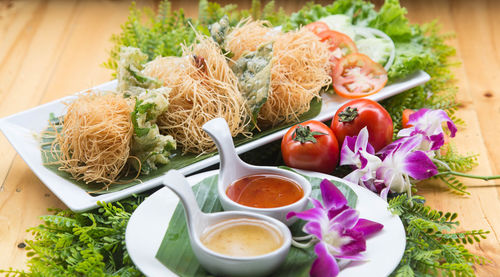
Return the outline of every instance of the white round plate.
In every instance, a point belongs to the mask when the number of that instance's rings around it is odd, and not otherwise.
[[[309,176],[344,182],[352,188],[358,197],[356,209],[360,212],[360,217],[375,221],[384,225],[383,230],[367,239],[367,250],[363,253],[367,261],[351,263],[340,271],[338,277],[373,276],[388,276],[397,266],[403,255],[406,242],[404,228],[400,219],[388,211],[386,202],[370,191],[357,185],[352,184],[333,176],[315,172],[299,171]],[[165,187],[159,190],[147,198],[133,213],[128,223],[125,239],[128,252],[134,263],[146,276],[177,276],[155,258],[157,252],[168,226],[172,215],[179,201],[175,194]],[[207,177],[217,174],[217,170],[191,176],[187,178],[190,184],[194,185]]]

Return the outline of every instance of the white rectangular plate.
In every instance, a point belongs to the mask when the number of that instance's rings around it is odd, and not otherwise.
[[[161,176],[142,183],[119,191],[96,196],[92,196],[78,186],[63,178],[47,168],[43,164],[38,142],[35,136],[47,127],[49,114],[63,115],[65,107],[64,102],[69,102],[77,96],[73,95],[0,119],[0,129],[18,153],[43,183],[63,202],[73,211],[80,212],[97,207],[97,201],[113,202],[135,193],[139,193],[157,186],[161,184]],[[366,98],[379,101],[425,83],[430,79],[430,75],[420,70],[405,79],[387,86],[379,92]],[[323,95],[323,104],[320,114],[313,119],[324,121],[332,118],[338,108],[350,100],[336,95]],[[240,154],[281,138],[288,130],[284,129],[237,147],[236,151]],[[195,163],[178,170],[185,175],[190,174],[219,162],[219,156],[217,155]],[[116,87],[117,81],[112,81],[92,88],[92,90],[111,90]]]

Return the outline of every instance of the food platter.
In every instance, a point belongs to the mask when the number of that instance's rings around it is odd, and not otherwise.
[[[0,119],[0,129],[18,153],[37,176],[53,193],[73,211],[82,212],[97,207],[97,201],[113,202],[124,198],[135,193],[139,193],[160,185],[161,181],[161,176],[149,180],[122,190],[96,196],[91,195],[75,184],[52,171],[43,165],[37,135],[46,128],[50,114],[53,113],[58,116],[63,114],[65,107],[64,103],[76,98],[77,94],[62,98],[16,114]],[[421,70],[404,79],[390,84],[377,93],[366,98],[379,101],[425,83],[430,79],[429,75]],[[321,111],[314,119],[324,121],[332,118],[336,110],[349,99],[334,95],[323,94]],[[287,129],[283,129],[237,147],[236,151],[240,154],[279,139],[284,135]],[[182,174],[188,175],[215,164],[219,161],[220,156],[216,155],[178,169]],[[114,90],[117,84],[116,80],[92,88],[89,90],[102,91]]]
[[[358,196],[358,203],[356,208],[360,213],[360,217],[375,221],[384,225],[384,229],[380,232],[367,240],[367,251],[363,253],[367,261],[352,263],[341,270],[339,276],[388,276],[398,264],[403,254],[406,242],[404,228],[399,217],[391,214],[387,207],[387,203],[370,191],[357,185],[346,182],[336,177],[320,173],[307,171],[298,171],[311,177],[325,178],[343,182],[350,186]],[[178,201],[177,196],[167,188],[163,188],[154,193],[139,206],[132,215],[128,224],[125,238],[127,250],[135,265],[147,276],[177,276],[160,263],[155,257]],[[188,177],[189,184],[193,185],[206,178],[218,173],[218,171],[210,171]]]

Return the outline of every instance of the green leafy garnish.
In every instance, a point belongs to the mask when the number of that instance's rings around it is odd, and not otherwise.
[[[100,207],[89,212],[81,213],[75,213],[68,210],[55,210],[54,215],[41,216],[42,224],[27,230],[33,234],[33,240],[26,240],[29,260],[27,264],[29,272],[13,270],[5,271],[0,269],[0,273],[7,273],[7,276],[66,276],[70,277],[85,276],[117,276],[128,277],[143,276],[131,260],[125,247],[125,232],[128,221],[132,213],[145,198],[135,196],[114,204],[106,203],[99,203]]]
[[[151,109],[155,104],[153,103],[142,104],[143,100],[137,100],[135,106],[134,110],[131,114],[131,119],[133,124],[135,136],[136,134],[139,138],[140,137],[147,135],[149,131],[149,128],[143,128],[139,127],[138,120],[138,116],[139,114],[143,114],[147,112],[147,110]]]
[[[257,117],[260,110],[267,100],[269,94],[271,79],[271,71],[273,52],[273,47],[272,42],[261,45],[256,51],[254,51],[246,54],[239,58],[232,67],[232,69],[238,78],[238,86],[240,91],[247,101],[246,103],[248,108],[251,112],[252,117],[251,119],[254,125],[257,126]]]
[[[463,246],[464,244],[478,242],[482,239],[485,239],[489,231],[476,230],[457,232],[451,232],[459,226],[456,213],[445,213],[431,209],[423,204],[424,199],[421,197],[413,197],[410,202],[407,198],[406,194],[402,194],[389,201],[389,209],[401,218],[407,234],[405,253],[399,265],[392,275],[400,277],[413,276],[474,276],[473,264],[483,264],[488,261],[484,258],[473,254]]]
[[[127,69],[127,70],[134,79],[139,83],[141,87],[150,87],[157,86],[159,83],[159,81],[154,78],[144,75],[136,69],[131,67],[132,66],[129,66],[125,68]]]
[[[152,170],[156,170],[158,165],[168,164],[171,151],[176,149],[176,143],[172,136],[160,134],[159,128],[156,122],[158,117],[166,111],[168,107],[168,95],[171,89],[164,87],[160,87],[162,88],[146,90],[137,96],[134,111],[130,114],[134,129],[131,146],[131,155],[138,159],[131,159],[130,162],[134,167],[138,171],[145,175],[149,174]]]
[[[127,21],[121,27],[123,32],[113,35],[111,39],[114,45],[110,52],[110,57],[104,66],[113,70],[116,72],[118,66],[119,56],[122,46],[128,46],[137,48],[147,55],[148,62],[158,56],[182,56],[182,44],[190,45],[195,39],[195,30],[208,34],[208,29],[198,26],[196,22],[186,17],[182,9],[174,12],[171,9],[171,4],[167,1],[162,1],[158,7],[158,11],[156,15],[149,7],[142,10],[138,9],[133,2],[130,8],[130,13]]]
[[[148,61],[148,56],[141,51],[140,49],[132,47],[122,47],[120,51],[117,72],[117,78],[118,80],[117,91],[127,97],[143,93],[147,89],[153,89],[162,87],[162,83],[157,79],[143,74],[144,64]]]

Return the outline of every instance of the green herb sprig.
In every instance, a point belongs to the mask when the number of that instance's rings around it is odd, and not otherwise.
[[[6,276],[64,276],[68,277],[79,276],[122,276],[133,277],[142,275],[132,262],[125,248],[125,230],[129,219],[132,213],[143,200],[142,196],[135,196],[114,204],[106,203],[100,203],[100,207],[92,211],[84,213],[75,213],[68,210],[54,210],[54,214],[41,217],[43,223],[36,227],[28,229],[33,235],[34,239],[26,241],[29,259],[28,264],[29,272],[14,270],[0,270],[0,273],[6,273]]]
[[[474,230],[459,232],[453,232],[459,225],[456,213],[445,213],[433,209],[424,205],[425,199],[419,196],[412,197],[411,202],[407,200],[406,194],[402,194],[389,201],[389,208],[392,212],[400,217],[407,233],[405,253],[397,269],[393,272],[392,276],[402,277],[413,276],[475,276],[473,264],[482,264],[490,262],[483,257],[477,256],[465,248],[464,244],[472,244],[486,238],[489,231],[478,230]]]

